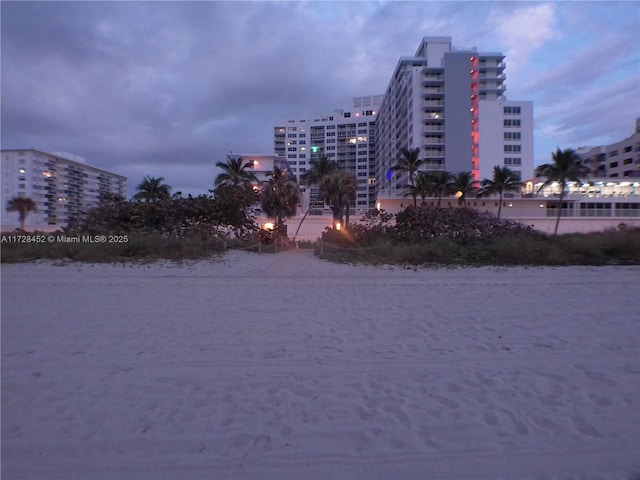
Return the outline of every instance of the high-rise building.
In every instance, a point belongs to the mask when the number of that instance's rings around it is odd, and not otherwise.
[[[376,120],[376,152],[375,173],[377,193],[397,196],[407,183],[407,173],[391,171],[401,150],[419,148],[425,170],[446,170],[453,173],[469,170],[477,181],[489,177],[494,166],[507,166],[523,179],[533,176],[533,110],[531,102],[505,100],[505,55],[499,53],[479,52],[475,49],[452,49],[451,37],[424,37],[414,56],[400,58],[391,78]]]
[[[640,117],[635,120],[635,132],[630,136],[623,140],[612,144],[595,147],[582,147],[576,150],[584,165],[590,168],[592,177],[625,178],[640,178]]]
[[[113,194],[125,197],[127,178],[117,174],[85,164],[81,158],[74,155],[62,153],[48,153],[31,149],[1,150],[2,192],[2,231],[9,230],[19,227],[17,213],[5,211],[9,200],[15,197],[31,198],[36,203],[36,211],[29,213],[25,227],[30,230],[53,230],[66,226],[70,220],[97,205],[101,197],[107,194]]]
[[[324,154],[344,168],[355,173],[357,180],[356,201],[350,206],[353,214],[363,214],[375,205],[376,196],[375,187],[375,122],[378,109],[382,100],[382,95],[353,97],[352,111],[336,110],[332,113],[297,120],[293,119],[279,121],[274,124],[274,152],[285,157],[297,179],[309,169],[309,162]],[[318,193],[315,187],[308,188],[303,185],[303,208],[310,208],[310,214],[319,215],[331,213],[328,207],[318,200]]]

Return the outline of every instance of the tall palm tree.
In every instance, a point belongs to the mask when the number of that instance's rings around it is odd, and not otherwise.
[[[438,198],[438,203],[437,201],[438,208],[441,204],[441,200],[443,196],[447,196],[452,192],[452,188],[453,176],[450,172],[446,171],[435,171],[430,173],[430,179],[432,183],[432,187],[434,192]]]
[[[258,180],[255,174],[250,168],[253,168],[253,164],[244,161],[242,157],[233,158],[229,157],[226,162],[217,162],[216,167],[220,168],[222,171],[215,179],[214,185],[217,187],[223,184],[229,184],[235,186],[246,186],[250,184],[257,184]]]
[[[414,190],[414,176],[425,161],[419,158],[420,150],[419,148],[411,149],[402,148],[395,164],[391,169],[393,171],[400,171],[407,172],[409,177],[409,184],[407,188],[413,198],[415,207],[417,204],[416,193]]]
[[[137,192],[133,197],[133,199],[139,201],[152,202],[169,199],[171,194],[172,187],[167,184],[163,184],[164,178],[162,177],[156,177],[146,176],[136,187]]]
[[[498,218],[500,218],[503,198],[503,193],[511,191],[517,191],[521,189],[523,185],[516,174],[507,167],[493,166],[493,179],[484,179],[479,193],[481,196],[499,193],[499,203]]]
[[[556,222],[553,234],[557,234],[559,224],[561,215],[564,196],[568,181],[581,182],[588,177],[590,169],[582,164],[580,156],[575,151],[571,149],[560,150],[558,146],[557,151],[552,153],[552,163],[544,164],[537,167],[536,172],[537,175],[546,177],[546,180],[540,188],[539,191],[544,187],[554,182],[559,182],[561,189],[559,200],[559,205]]]
[[[315,187],[319,185],[326,176],[339,168],[338,164],[330,159],[328,156],[323,154],[316,159],[310,160],[309,164],[310,168],[301,175],[300,179],[302,184],[309,187]],[[308,208],[300,222],[294,236],[298,236],[297,235],[303,222],[311,211],[312,204],[310,194]],[[318,190],[318,196],[317,200],[324,203],[324,198],[322,198],[322,192]]]
[[[274,218],[275,222],[275,231],[279,234],[283,234],[285,218],[293,217],[296,213],[297,207],[301,199],[301,193],[300,188],[295,178],[287,170],[274,166],[273,172],[270,172],[268,180],[263,184],[261,193],[262,203],[262,208],[269,218]]]
[[[356,199],[357,185],[357,180],[356,176],[353,172],[342,169],[337,169],[324,177],[318,186],[322,196],[333,212],[334,222],[338,222],[343,223],[344,216],[344,226],[348,229],[350,217],[350,203]]]
[[[422,204],[426,204],[425,199],[434,195],[434,189],[433,182],[431,176],[431,172],[423,171],[418,171],[415,177],[413,186],[409,185],[406,190],[406,195],[414,197],[420,196],[422,200]]]
[[[452,178],[451,188],[453,193],[460,193],[458,200],[462,206],[466,207],[466,199],[468,195],[472,195],[478,188],[478,181],[473,179],[472,172],[464,171],[456,174]]]
[[[37,210],[35,201],[30,198],[15,197],[10,199],[7,206],[7,212],[17,212],[21,230],[25,231],[25,223],[29,213]]]

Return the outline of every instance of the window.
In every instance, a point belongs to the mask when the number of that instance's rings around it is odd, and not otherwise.
[[[521,138],[521,133],[519,132],[504,132],[504,140],[520,140]]]
[[[295,152],[297,151],[297,147],[288,147],[287,150],[289,152]]]
[[[296,132],[297,130],[297,128],[295,127],[288,127],[288,131],[291,132]]]
[[[504,165],[521,165],[521,157],[505,157],[504,160]]]
[[[632,163],[632,158],[626,158],[628,159],[624,159],[623,164],[623,165],[627,165]]]
[[[503,126],[507,128],[517,128],[521,127],[521,120],[519,119],[504,119],[503,122]]]
[[[610,157],[612,157],[618,155],[618,150],[613,150],[608,153],[609,158]]]
[[[609,168],[614,168],[618,167],[618,162],[616,161],[617,162],[612,162],[609,164]]]
[[[521,107],[517,106],[506,106],[502,108],[505,115],[520,115],[521,113]]]
[[[504,153],[520,153],[521,151],[521,146],[519,145],[504,145]]]

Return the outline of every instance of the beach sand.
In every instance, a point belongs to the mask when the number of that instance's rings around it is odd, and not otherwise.
[[[217,260],[174,265],[166,262],[140,266],[27,264],[2,266],[2,480],[27,479],[338,479],[342,480],[397,479],[635,479],[640,477],[640,267],[492,268],[422,269],[338,265],[321,261],[305,250],[266,256],[234,251]]]

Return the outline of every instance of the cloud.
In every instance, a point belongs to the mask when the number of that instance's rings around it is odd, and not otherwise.
[[[526,78],[526,73],[529,69],[532,54],[550,41],[559,37],[556,18],[556,6],[552,3],[537,4],[518,8],[509,11],[505,8],[506,2],[500,2],[498,7],[493,9],[489,17],[489,22],[496,33],[499,43],[503,45],[502,50],[508,57],[509,77],[517,82]]]
[[[384,93],[399,57],[413,54],[423,36],[452,36],[454,47],[477,46],[480,51],[502,51],[507,54],[509,91],[535,101],[536,137],[542,145],[550,139],[569,143],[587,138],[598,130],[614,137],[616,127],[626,134],[634,117],[632,100],[638,96],[628,78],[637,78],[638,56],[633,54],[632,6],[627,3],[608,3],[596,13],[581,3],[389,2],[0,2],[2,147],[74,152],[86,158],[88,163],[128,176],[131,191],[144,175],[163,176],[175,189],[194,194],[207,192],[216,173],[214,165],[230,151],[271,153],[273,147],[272,128],[276,120],[305,117],[348,107],[352,96]],[[588,62],[591,54],[597,55],[598,61]],[[598,114],[597,104],[608,110]]]

